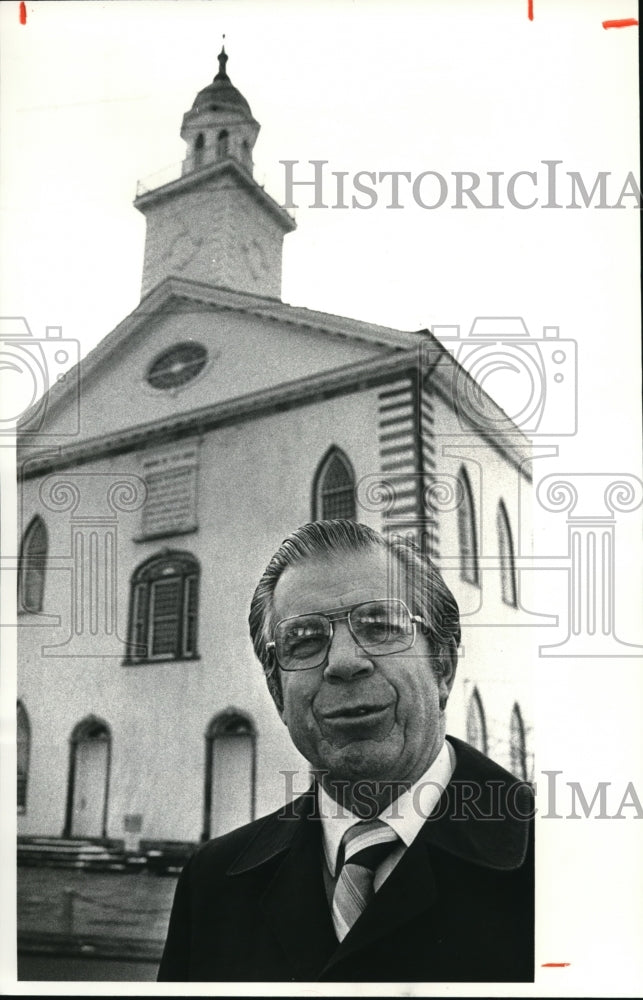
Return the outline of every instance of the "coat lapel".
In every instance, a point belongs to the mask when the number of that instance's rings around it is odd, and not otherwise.
[[[277,868],[260,901],[267,926],[277,939],[286,957],[290,971],[283,979],[316,980],[330,956],[338,946],[323,883],[321,826],[316,809],[316,793],[313,789],[270,820],[255,840],[235,862],[229,872],[230,876],[244,873],[270,862],[277,864]]]
[[[277,937],[293,971],[293,976],[300,980],[316,980],[337,945],[323,882],[321,832],[319,820],[307,819],[300,823],[290,848],[264,896],[262,903],[267,923]]]
[[[526,857],[534,808],[533,792],[527,782],[518,780],[471,747],[450,735],[449,740],[456,750],[456,766],[450,782],[435,810],[424,825],[419,835],[425,843],[455,856],[469,863],[491,869],[509,871],[520,868]]]

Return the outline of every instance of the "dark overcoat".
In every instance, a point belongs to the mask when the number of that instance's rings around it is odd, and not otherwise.
[[[467,744],[449,736],[457,757],[452,781],[419,834],[340,945],[334,933],[323,878],[322,830],[313,789],[289,806],[201,846],[189,860],[179,879],[158,979],[164,981],[528,982],[533,980],[534,903],[533,800],[530,788]]]

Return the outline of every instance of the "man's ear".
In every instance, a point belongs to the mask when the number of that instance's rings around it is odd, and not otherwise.
[[[271,689],[272,698],[279,716],[283,724],[287,726],[287,723],[285,715],[285,710],[283,694],[283,690],[280,684],[277,690]]]
[[[284,725],[287,725],[284,714],[283,691],[278,675],[278,668],[273,650],[268,655],[266,663],[264,667],[264,673],[266,678],[269,691],[279,716]]]
[[[438,680],[440,708],[445,709],[455,678],[458,661],[458,652],[454,640],[450,640],[449,644],[441,644],[438,656],[439,661],[438,666]]]
[[[285,714],[285,710],[283,696],[283,692],[280,690],[277,692],[271,689],[271,695],[280,719],[284,725],[287,725]]]

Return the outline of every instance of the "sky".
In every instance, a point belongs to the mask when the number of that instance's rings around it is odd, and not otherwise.
[[[604,29],[603,20],[638,16],[633,0],[534,0],[531,21],[526,0],[308,2],[148,0],[26,3],[27,24],[20,23],[18,2],[1,3],[1,316],[24,316],[40,338],[48,325],[60,326],[85,356],[139,301],[145,232],[143,217],[132,206],[137,181],[182,160],[181,120],[197,92],[214,77],[223,33],[229,58],[228,72],[262,126],[254,152],[255,175],[281,204],[286,198],[284,160],[297,160],[296,178],[311,178],[310,160],[326,160],[325,208],[312,208],[311,188],[298,188],[297,231],[284,241],[284,301],[404,329],[459,325],[465,334],[477,316],[522,317],[546,365],[547,407],[560,406],[561,421],[535,441],[549,450],[540,465],[543,474],[580,474],[596,484],[602,475],[641,477],[639,249],[639,214],[631,197],[621,199],[622,208],[541,208],[547,196],[547,161],[558,160],[558,201],[570,204],[569,172],[578,172],[590,191],[598,172],[606,172],[607,204],[617,204],[628,174],[638,167],[637,28]],[[553,658],[539,664],[540,747],[543,766],[562,760],[570,772],[623,787],[642,749],[639,735],[640,658],[567,660]],[[541,930],[541,954],[575,958],[564,979],[540,979],[539,989],[552,995],[614,988],[614,969],[592,963],[592,954],[616,936],[605,916],[599,928],[582,906],[587,868],[600,858],[604,873],[597,904],[604,914],[618,913],[620,948],[635,947],[637,922],[627,918],[633,824],[587,822],[541,835],[554,922]],[[388,208],[390,186],[377,183],[378,201],[372,208],[336,208],[332,172],[347,172],[347,185],[360,172],[440,173],[449,191],[443,206],[427,210],[412,197],[412,183],[400,182],[400,208]],[[622,638],[640,644],[641,551],[639,509],[617,520],[617,615]],[[578,360],[576,392],[557,401],[551,346],[541,344],[543,327],[559,327],[561,340],[575,342]],[[480,201],[491,201],[491,171],[499,174],[499,208],[456,207],[456,173],[478,173]],[[566,518],[539,509],[536,537],[551,551],[565,549]],[[485,387],[511,411],[516,386],[505,371],[494,374]],[[515,183],[515,199],[538,206],[520,209],[509,203],[507,178],[527,170]],[[577,433],[559,435],[577,399]],[[621,972],[625,989],[634,967],[628,958]]]

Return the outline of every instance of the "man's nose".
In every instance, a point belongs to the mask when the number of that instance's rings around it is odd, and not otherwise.
[[[373,662],[357,643],[351,634],[345,621],[333,622],[333,636],[327,656],[327,661],[324,671],[325,679],[332,681],[351,681],[355,679],[363,679],[371,675],[375,668]]]

